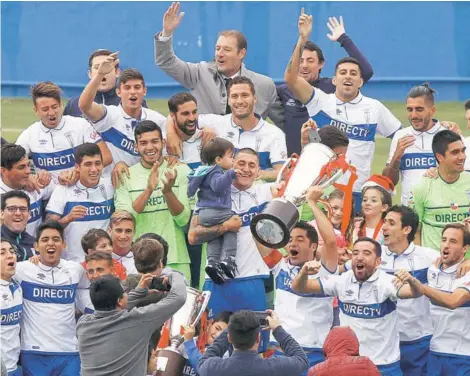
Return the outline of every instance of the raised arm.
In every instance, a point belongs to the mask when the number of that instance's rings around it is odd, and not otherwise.
[[[102,120],[106,113],[105,107],[103,105],[93,102],[101,82],[104,76],[117,68],[118,63],[119,65],[118,51],[106,57],[104,61],[100,63],[97,73],[89,82],[80,96],[79,101],[79,107],[87,119],[97,122],[97,121]]]
[[[303,48],[308,39],[312,29],[313,16],[304,14],[304,9],[302,8],[298,23],[299,37],[293,53],[285,71],[284,78],[288,87],[296,97],[299,100],[303,103],[307,103],[313,95],[314,89],[306,80],[299,76],[299,72],[300,60]]]

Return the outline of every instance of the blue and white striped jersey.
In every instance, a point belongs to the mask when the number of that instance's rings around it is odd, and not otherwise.
[[[17,368],[17,363],[19,359],[20,351],[20,324],[23,312],[23,299],[21,286],[13,279],[11,282],[0,279],[0,307],[1,323],[0,327],[1,341],[1,356],[7,368],[8,372],[14,372]]]
[[[340,312],[340,325],[345,326],[351,326],[359,340],[361,355],[369,357],[375,365],[387,365],[397,362],[400,358],[397,306],[398,292],[392,282],[393,277],[380,270],[376,271],[367,281],[360,283],[355,277],[353,271],[349,270],[341,275],[324,277],[319,279],[324,294],[328,296],[338,296]]]
[[[354,191],[360,192],[364,183],[371,176],[371,166],[375,149],[375,137],[377,133],[386,137],[391,137],[397,130],[401,128],[401,123],[382,103],[375,99],[363,96],[360,92],[356,98],[349,102],[343,102],[338,99],[335,94],[327,94],[316,87],[310,101],[306,105],[309,115],[317,124],[321,128],[328,125],[332,125],[336,127],[347,135],[350,140],[346,157],[357,167],[358,180],[354,183]]]
[[[469,323],[470,317],[470,301],[462,306],[452,310],[436,305],[431,303],[431,315],[434,331],[430,346],[430,351],[440,353],[449,356],[470,356],[470,327]],[[470,292],[470,272],[463,277],[457,279],[456,275],[461,263],[461,262],[444,270],[434,266],[431,266],[428,271],[428,285],[439,290],[450,293],[461,288]]]
[[[77,288],[88,288],[89,285],[84,268],[78,263],[61,259],[58,265],[54,267],[47,266],[39,262],[37,266],[28,261],[17,263],[15,278],[21,285],[23,292],[23,300],[24,312],[21,327],[21,352],[55,355],[78,354],[78,345],[76,335],[75,304],[77,297]],[[80,306],[84,306],[88,303],[81,303]]]
[[[74,168],[75,164],[74,155],[74,148],[84,143],[96,143],[103,140],[90,124],[89,122],[82,118],[64,115],[57,127],[50,129],[44,126],[41,121],[34,123],[21,133],[15,144],[21,145],[32,158],[36,168],[49,171],[56,183],[59,172]]]
[[[67,244],[67,248],[62,255],[62,258],[78,262],[84,261],[85,255],[81,245],[81,237],[89,230],[95,228],[107,230],[109,226],[109,221],[111,216],[114,211],[114,190],[110,178],[102,178],[94,188],[88,188],[79,182],[72,186],[57,186],[52,194],[46,209],[48,213],[59,215],[61,218],[69,214],[75,206],[83,206],[87,208],[87,213],[83,218],[75,220],[65,228],[65,240]]]

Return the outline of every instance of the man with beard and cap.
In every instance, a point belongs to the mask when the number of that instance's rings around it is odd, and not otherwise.
[[[467,322],[470,315],[470,272],[459,277],[459,271],[464,261],[465,253],[470,249],[470,232],[462,223],[455,223],[446,225],[443,230],[440,244],[441,256],[441,263],[437,266],[433,265],[429,268],[427,276],[428,280],[428,285],[423,284],[418,280],[409,275],[404,275],[401,280],[412,285],[431,301],[431,308],[430,312],[434,330],[430,346],[430,352],[428,362],[428,375],[443,375],[462,376],[470,374],[470,327]]]
[[[394,277],[377,268],[381,263],[381,245],[373,239],[365,237],[359,239],[354,243],[352,253],[352,269],[339,276],[330,276],[311,279],[308,275],[317,274],[319,264],[315,261],[304,264],[301,270],[297,275],[292,284],[292,290],[301,293],[321,293],[327,296],[337,296],[339,301],[340,315],[341,326],[350,326],[358,337],[361,348],[362,355],[367,356],[372,360],[382,374],[386,376],[402,376],[400,364],[399,330],[397,308],[397,300],[420,297],[422,293],[409,284],[405,284],[398,290],[393,283]],[[399,278],[408,271],[401,270],[395,274]]]
[[[350,141],[346,156],[357,168],[358,178],[354,185],[354,205],[355,213],[359,213],[362,200],[361,188],[371,174],[371,166],[374,154],[376,133],[391,138],[397,130],[401,129],[401,123],[380,101],[361,95],[360,88],[364,85],[364,80],[361,76],[361,65],[356,59],[349,57],[339,60],[335,68],[335,75],[332,82],[336,87],[335,94],[327,94],[321,90],[310,85],[303,77],[299,76],[299,64],[303,48],[308,39],[312,29],[312,16],[304,14],[303,8],[298,22],[299,38],[291,59],[287,65],[284,77],[288,87],[300,102],[304,103],[310,116],[320,128],[329,125],[333,125],[346,133]]]
[[[301,150],[301,146],[298,138],[298,134],[302,126],[309,118],[308,112],[304,104],[299,101],[289,89],[286,84],[277,85],[277,92],[284,106],[285,122],[288,126],[284,127],[286,134],[288,152],[300,154]],[[311,41],[307,41],[303,47],[300,63],[299,75],[303,78],[311,85],[329,94],[335,92],[335,86],[332,81],[332,77],[319,77],[325,63],[323,52],[319,46]],[[369,62],[346,33],[342,16],[340,16],[338,21],[336,17],[330,17],[327,25],[332,34],[327,34],[328,38],[333,42],[338,42],[344,49],[350,57],[354,58],[359,62],[364,83],[368,82],[373,74],[373,69]]]

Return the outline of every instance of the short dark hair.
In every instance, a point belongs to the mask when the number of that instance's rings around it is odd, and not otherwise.
[[[254,85],[253,81],[249,78],[244,76],[236,76],[228,83],[227,87],[227,91],[228,95],[230,95],[230,91],[233,86],[236,85],[241,84],[245,84],[249,85],[251,91],[254,96],[256,94]]]
[[[95,310],[102,311],[111,311],[116,309],[119,298],[120,300],[124,295],[124,291],[118,278],[112,275],[105,275],[91,282],[89,290],[91,300]]]
[[[74,153],[75,163],[79,166],[82,162],[84,157],[86,156],[93,157],[99,155],[102,161],[103,159],[102,154],[100,149],[98,145],[94,143],[83,143],[75,148]]]
[[[235,154],[235,156],[236,156],[243,153],[253,155],[257,157],[259,163],[259,155],[254,149],[247,147],[244,148],[238,149]]]
[[[229,324],[230,318],[232,316],[233,312],[227,311],[223,311],[219,313],[213,320],[214,323],[219,322],[223,322],[227,324]]]
[[[349,143],[349,140],[346,134],[334,126],[330,125],[318,129],[318,133],[322,144],[328,147],[333,150],[337,147],[343,146],[348,147]]]
[[[153,121],[149,120],[144,120],[137,124],[134,131],[134,135],[136,142],[138,137],[145,133],[151,132],[158,131],[159,134],[161,139],[163,140],[163,136],[161,128]]]
[[[144,87],[145,87],[145,81],[143,75],[137,69],[133,68],[128,68],[123,70],[122,70],[119,76],[118,81],[118,86],[119,88],[121,84],[125,84],[126,83],[130,80],[141,80]]]
[[[10,247],[11,245],[14,249],[14,246],[10,240],[6,238],[2,237],[0,238],[0,242],[6,242],[10,244]]]
[[[368,237],[360,237],[354,242],[353,247],[358,243],[361,242],[368,242],[374,245],[375,251],[377,257],[381,257],[381,251],[382,251],[380,243],[373,239]]]
[[[24,199],[27,203],[28,210],[30,210],[30,199],[28,195],[24,192],[19,190],[13,190],[2,194],[1,193],[0,208],[2,211],[5,210],[6,206],[6,202],[8,199],[15,198]]]
[[[463,223],[448,223],[443,229],[442,233],[443,235],[445,231],[450,228],[454,229],[461,230],[463,234],[463,246],[470,246],[470,232],[467,228]]]
[[[469,99],[465,101],[464,106],[465,110],[470,110],[470,99]]]
[[[247,40],[243,33],[237,30],[223,30],[225,31],[221,31],[218,35],[218,37],[223,36],[227,37],[228,36],[232,36],[236,38],[237,40],[237,47],[239,52],[242,48],[247,50]]]
[[[162,245],[158,241],[151,239],[146,238],[134,243],[131,248],[131,250],[134,255],[134,260],[135,266],[138,272],[143,274],[148,273],[154,272],[160,265],[162,261],[164,253]]]
[[[113,52],[109,50],[105,49],[98,49],[94,51],[93,51],[91,55],[89,56],[88,63],[90,70],[92,67],[94,58],[100,56],[108,56],[112,54]],[[116,68],[120,67],[118,66],[120,65],[116,65]]]
[[[235,349],[244,351],[249,349],[254,346],[258,337],[260,329],[260,321],[254,312],[246,310],[241,310],[231,315],[228,326],[228,330],[231,341]]]
[[[359,73],[360,73],[362,77],[362,71],[361,66],[358,60],[352,57],[347,57],[340,59],[337,63],[335,67],[335,75],[338,70],[340,65],[347,63],[351,63],[357,65],[359,69]]]
[[[417,213],[412,209],[406,206],[402,205],[395,205],[386,211],[386,214],[391,213],[389,212],[399,213],[401,217],[401,228],[407,227],[407,226],[411,227],[411,232],[408,234],[407,239],[409,243],[413,242],[419,225],[419,217]]]
[[[1,167],[8,169],[6,170],[11,170],[15,164],[19,162],[27,156],[26,150],[21,146],[14,144],[5,144],[1,146]]]
[[[113,262],[112,255],[109,253],[102,251],[97,251],[90,254],[89,254],[85,257],[85,261],[86,263],[92,261],[107,261],[108,265],[112,267]]]
[[[432,142],[432,150],[436,160],[439,164],[437,157],[437,154],[444,156],[447,150],[449,144],[454,143],[452,142],[462,141],[461,137],[456,133],[452,131],[446,129],[438,132],[434,136]]]
[[[212,140],[208,141],[203,147],[201,151],[201,161],[206,164],[210,165],[214,165],[217,157],[222,157],[228,152],[234,150],[234,145],[229,141],[219,137],[217,137]]]
[[[100,239],[104,238],[108,239],[111,243],[112,245],[112,240],[109,234],[105,231],[101,229],[93,228],[88,231],[81,239],[81,245],[84,252],[88,255],[88,250],[93,249],[93,250],[96,248],[97,244]]]
[[[168,106],[170,113],[174,113],[178,112],[178,108],[179,106],[188,102],[195,102],[197,106],[197,101],[196,99],[191,93],[187,92],[182,92],[174,95],[168,100]]]
[[[434,105],[434,94],[437,92],[432,88],[431,88],[429,83],[425,81],[425,83],[412,87],[407,96],[407,98],[414,98],[425,97],[426,100],[433,105]]]
[[[164,255],[162,259],[162,263],[164,267],[167,265],[167,261],[169,249],[169,246],[165,239],[159,235],[155,233],[145,233],[138,237],[135,242],[138,242],[143,239],[152,239],[158,241],[163,247]]]
[[[57,230],[59,233],[62,240],[63,242],[64,240],[64,228],[61,223],[55,220],[47,220],[38,226],[36,232],[36,239],[38,242],[40,238],[43,231],[50,229]]]
[[[58,85],[50,81],[46,81],[44,82],[40,82],[36,84],[31,87],[31,94],[34,106],[36,103],[37,99],[43,97],[56,99],[60,104],[61,100],[61,90]]]
[[[308,50],[312,52],[316,52],[318,56],[318,58],[320,62],[324,62],[325,61],[323,52],[319,46],[313,42],[311,41],[307,41],[304,46],[303,49],[304,50]]]
[[[299,221],[294,225],[293,229],[301,229],[306,231],[307,237],[310,241],[310,243],[313,243],[318,244],[318,234],[316,230],[313,226],[308,223],[304,221]]]

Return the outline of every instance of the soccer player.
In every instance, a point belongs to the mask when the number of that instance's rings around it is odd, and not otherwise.
[[[35,236],[37,226],[42,222],[43,210],[43,200],[48,200],[55,185],[51,183],[43,189],[38,190],[26,190],[31,174],[31,170],[29,160],[25,149],[21,146],[13,144],[8,144],[1,147],[1,169],[0,192],[1,194],[15,190],[20,190],[28,195],[30,203],[30,214],[26,230],[31,236]]]
[[[140,161],[129,169],[129,177],[125,176],[123,182],[116,191],[115,200],[116,210],[125,210],[133,214],[136,219],[136,230],[135,237],[148,232],[154,232],[160,234],[169,244],[168,266],[181,272],[190,280],[189,255],[186,247],[183,228],[189,222],[190,216],[189,200],[187,195],[187,191],[189,167],[183,164],[179,164],[175,166],[169,166],[167,161],[162,157],[162,152],[165,145],[161,128],[154,121],[146,120],[138,124],[135,129],[136,148],[140,156]]]
[[[112,215],[110,219],[109,231],[113,246],[113,250],[112,257],[123,266],[127,274],[138,274],[134,261],[134,256],[131,250],[133,240],[135,235],[136,221],[134,215],[127,211],[123,210],[116,210]]]
[[[285,248],[288,254],[286,258],[277,250],[269,249],[258,244],[258,249],[264,261],[274,274],[276,285],[276,291],[274,307],[284,329],[291,334],[296,341],[300,344],[306,353],[309,360],[310,367],[323,361],[324,357],[322,348],[326,337],[333,324],[333,298],[318,294],[298,294],[291,289],[292,281],[306,262],[315,260],[318,247],[318,233],[313,227],[305,222],[298,222],[291,231],[289,242]],[[315,278],[337,274],[338,260],[338,252],[336,244],[336,236],[332,224],[317,205],[318,200],[322,197],[323,191],[317,187],[313,187],[307,193],[307,199],[315,217],[320,234],[324,240],[321,256],[321,261],[318,265],[319,271]],[[277,355],[281,355],[279,344],[274,342]],[[316,328],[311,331],[307,328]]]
[[[61,96],[61,89],[54,83],[48,81],[36,84],[31,88],[31,93],[35,111],[40,120],[23,131],[17,139],[16,144],[21,145],[32,158],[36,168],[48,171],[56,182],[60,172],[71,169],[75,166],[74,155],[74,149],[81,144],[88,142],[97,144],[102,152],[105,165],[109,165],[112,160],[108,149],[99,135],[85,119],[63,115]]]
[[[277,85],[277,92],[281,100],[284,107],[285,123],[284,131],[286,132],[287,146],[289,154],[294,153],[300,154],[301,150],[301,146],[298,139],[298,135],[302,126],[309,118],[308,112],[304,104],[299,101],[288,88],[286,84]],[[319,89],[328,94],[335,92],[335,86],[330,77],[319,77],[325,63],[323,52],[319,46],[311,41],[307,41],[303,48],[300,60],[299,75],[303,78],[311,85]],[[373,69],[369,62],[346,33],[342,17],[340,16],[338,21],[336,17],[330,17],[327,25],[331,33],[326,36],[333,42],[338,42],[344,49],[349,56],[357,60],[360,65],[363,79],[365,84],[373,75]]]
[[[416,243],[436,250],[440,249],[440,245],[442,229],[447,223],[462,222],[469,217],[470,187],[470,175],[463,171],[466,158],[466,148],[460,136],[449,130],[443,130],[435,134],[432,143],[432,150],[438,165],[438,175],[437,179],[423,178],[412,189],[408,204],[413,207],[419,216],[421,225],[417,233]]]
[[[378,268],[381,262],[381,245],[371,238],[360,238],[353,244],[352,259],[352,269],[339,276],[331,276],[314,279],[309,278],[309,274],[316,274],[318,265],[316,261],[305,264],[295,278],[292,284],[293,291],[304,294],[321,293],[327,296],[337,296],[339,301],[341,326],[351,326],[358,337],[361,349],[361,355],[369,357],[383,374],[390,375],[402,375],[400,368],[400,358],[398,316],[396,307],[398,299],[405,299],[419,297],[421,293],[407,284],[397,290],[393,283],[394,278]],[[402,270],[397,273],[399,277],[406,272]]]
[[[229,98],[229,104],[233,112],[224,116],[211,114],[199,115],[197,123],[200,129],[205,129],[205,127],[210,127],[216,130],[218,136],[232,142],[237,150],[244,148],[250,148],[256,151],[259,155],[261,171],[259,179],[266,181],[275,181],[279,171],[287,158],[287,152],[284,132],[261,118],[253,111],[258,100],[253,82],[249,78],[242,76],[237,76],[231,80],[227,87]],[[179,148],[172,145],[179,145],[182,141],[168,128],[168,142],[175,151]]]
[[[88,288],[88,283],[84,268],[78,263],[61,259],[61,255],[66,246],[63,227],[58,221],[46,221],[38,227],[35,247],[39,253],[39,263],[23,262],[17,264],[15,278],[21,285],[23,292],[24,315],[21,325],[21,361],[24,376],[49,375],[55,374],[75,376],[80,375],[80,359],[77,345],[75,314],[75,304],[85,306],[89,303],[78,301],[77,289]],[[54,325],[45,325],[52,320]]]
[[[123,70],[120,74],[116,91],[121,99],[121,104],[117,106],[111,106],[95,103],[94,99],[103,79],[120,64],[116,52],[104,58],[79,98],[79,106],[85,117],[91,121],[95,129],[99,132],[111,151],[113,162],[111,166],[104,171],[104,176],[109,176],[116,163],[123,160],[130,167],[139,161],[139,156],[135,148],[134,130],[138,123],[145,120],[150,120],[164,127],[166,118],[158,112],[144,108],[142,104],[147,91],[143,75],[135,69],[130,68]]]
[[[437,165],[432,149],[432,141],[435,134],[440,131],[446,129],[439,121],[433,118],[436,110],[434,102],[434,95],[435,91],[426,83],[425,84],[413,87],[408,94],[406,101],[406,107],[409,121],[411,126],[400,130],[396,132],[392,140],[387,165],[383,171],[383,175],[388,176],[396,186],[398,183],[401,174],[402,179],[402,196],[401,201],[403,205],[407,205],[409,198],[411,188],[419,182],[426,170]]]
[[[17,259],[15,251],[12,245],[7,239],[1,238],[0,249],[0,265],[1,269],[0,282],[0,291],[2,298],[0,301],[0,307],[1,323],[0,327],[1,341],[1,357],[5,364],[8,372],[8,376],[20,376],[21,373],[17,366],[20,354],[20,323],[23,311],[23,304],[22,289],[19,283],[13,277],[16,272]]]
[[[360,91],[364,81],[361,77],[361,66],[354,58],[343,58],[336,65],[333,83],[336,87],[335,94],[326,94],[322,91],[310,85],[303,77],[299,76],[299,63],[302,49],[307,41],[312,29],[312,16],[304,14],[303,9],[298,22],[299,38],[295,49],[286,69],[284,78],[288,87],[292,92],[306,107],[310,116],[320,128],[326,125],[333,125],[346,133],[350,141],[346,157],[357,167],[358,179],[354,185],[355,213],[360,212],[361,196],[361,189],[365,181],[371,174],[371,165],[375,148],[375,137],[377,133],[387,137],[392,137],[397,130],[401,128],[401,123],[382,103],[376,100],[362,95]]]
[[[238,30],[226,30],[219,33],[215,48],[215,59],[210,62],[190,63],[180,60],[175,54],[172,47],[173,39],[173,33],[179,25],[184,13],[179,13],[180,3],[176,2],[171,5],[163,17],[163,30],[155,35],[155,62],[162,70],[186,88],[191,90],[193,95],[197,98],[201,113],[229,114],[231,110],[228,104],[228,91],[227,86],[231,79],[240,75],[247,76],[253,81],[259,96],[259,100],[256,104],[256,112],[264,118],[269,116],[275,124],[282,128],[284,119],[282,105],[277,97],[275,84],[271,78],[249,70],[245,66],[243,62],[247,52],[247,41],[244,35]]]
[[[446,225],[443,230],[440,244],[441,258],[441,263],[438,267],[433,265],[429,267],[427,275],[428,285],[421,284],[419,280],[407,277],[403,280],[421,291],[431,302],[431,316],[434,332],[431,340],[428,364],[428,375],[449,375],[462,376],[470,373],[470,328],[468,324],[468,318],[470,314],[470,272],[459,278],[456,274],[464,260],[465,254],[470,247],[470,231],[462,224],[455,223]]]
[[[109,225],[109,220],[114,210],[114,189],[111,183],[111,178],[102,178],[103,160],[101,152],[97,144],[85,143],[75,148],[74,154],[75,166],[79,176],[77,183],[71,186],[57,186],[46,208],[47,218],[59,221],[65,229],[65,238],[68,246],[62,257],[68,260],[80,262],[84,261],[85,255],[81,247],[82,236],[91,228],[100,228],[106,230]]]

